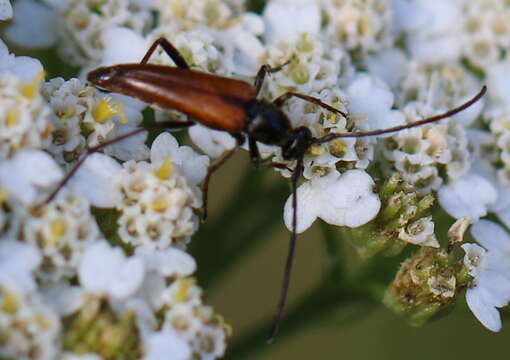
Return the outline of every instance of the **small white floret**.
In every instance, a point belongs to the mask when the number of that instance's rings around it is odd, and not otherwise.
[[[121,249],[112,247],[108,243],[101,241],[91,246],[85,251],[82,262],[79,268],[79,277],[80,283],[86,291],[99,295],[107,295],[118,300],[127,299],[139,289],[143,282],[145,269],[142,260],[134,257],[126,258]]]
[[[226,132],[222,131],[213,130],[199,124],[192,126],[189,130],[189,135],[193,142],[204,152],[213,158],[216,158],[223,154],[225,151],[230,150],[236,145],[236,140],[231,135]]]
[[[439,202],[444,210],[454,217],[459,218],[464,216],[468,216],[474,221],[487,214],[487,210],[488,206],[496,202],[498,194],[497,191],[490,181],[477,174],[470,173],[459,179],[441,187],[438,193]]]
[[[0,0],[0,20],[7,20],[11,18],[12,18],[13,12],[13,10],[9,0]]]
[[[36,201],[39,189],[48,189],[53,185],[60,181],[63,176],[62,170],[48,153],[38,150],[20,150],[13,158],[0,162],[0,186],[6,188],[10,194],[25,204],[30,204]]]
[[[140,258],[144,261],[147,270],[158,272],[163,276],[174,276],[178,275],[187,276],[191,275],[196,269],[196,263],[192,256],[182,250],[172,247],[160,250],[150,250],[143,247],[138,247],[135,252],[136,256]]]
[[[205,178],[209,164],[208,156],[200,155],[188,146],[179,146],[178,142],[171,134],[164,132],[157,137],[152,144],[150,157],[152,165],[160,166],[166,157],[170,157],[171,161],[176,164],[181,168],[184,175],[191,183],[195,185],[199,183]]]
[[[71,179],[68,184],[75,192],[80,194],[89,200],[92,205],[99,207],[113,207],[120,203],[121,199],[121,195],[120,188],[117,182],[117,178],[122,168],[114,159],[104,154],[98,153],[94,153],[89,156]]]
[[[17,289],[22,292],[32,291],[37,287],[32,273],[39,265],[41,261],[41,256],[37,248],[30,244],[23,243],[13,240],[5,238],[0,238],[0,287],[7,286]]]
[[[13,22],[6,28],[5,35],[9,42],[13,43],[21,47],[30,48],[44,48],[52,46],[57,40],[57,27],[58,23],[55,12],[47,6],[37,1],[31,0],[17,0],[14,4],[14,12],[15,14]]]
[[[381,204],[377,195],[373,193],[374,182],[366,172],[361,170],[349,170],[343,174],[333,171],[326,176],[306,182],[297,189],[297,232],[300,233],[306,230],[318,217],[330,224],[339,226],[358,227],[370,221],[378,214]],[[284,210],[284,218],[287,228],[292,229],[292,220],[293,212],[291,195],[286,202]]]
[[[179,337],[178,333],[169,326],[165,326],[163,330],[159,332],[155,332],[147,337],[145,344],[146,345],[144,360],[159,360],[167,358],[170,356],[172,360],[187,360],[191,358],[192,352],[188,343]]]
[[[481,220],[472,226],[471,231],[475,238],[484,248],[474,244],[465,244],[461,246],[465,251],[464,263],[473,279],[470,287],[466,292],[466,298],[469,308],[481,323],[490,330],[496,332],[501,329],[501,319],[497,309],[507,305],[510,300],[510,280],[508,276],[510,269],[510,236],[505,230],[495,223],[485,220]]]
[[[275,0],[267,4],[264,10],[263,16],[265,24],[265,34],[266,42],[270,44],[284,41],[291,42],[297,39],[302,33],[315,34],[319,32],[321,20],[320,8],[316,3],[308,1],[284,0]]]

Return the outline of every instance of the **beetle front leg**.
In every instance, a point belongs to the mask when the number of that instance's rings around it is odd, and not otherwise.
[[[190,68],[186,61],[175,46],[169,41],[165,37],[160,37],[153,43],[143,58],[140,63],[142,64],[146,64],[153,53],[156,49],[159,44],[172,60],[173,60],[177,67],[185,69],[189,69]]]
[[[255,78],[254,87],[255,85],[256,91],[256,97],[259,93],[266,75],[269,73],[273,73],[282,70],[284,66],[288,65],[290,63],[290,59],[283,64],[274,68],[267,64],[262,65],[260,69],[259,69]]]

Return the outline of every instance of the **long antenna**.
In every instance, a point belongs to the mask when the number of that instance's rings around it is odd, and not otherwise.
[[[294,256],[296,248],[297,232],[297,208],[298,204],[297,199],[297,181],[301,176],[303,169],[303,156],[297,160],[296,168],[292,176],[291,182],[292,184],[292,205],[293,209],[292,220],[292,231],[289,244],[288,253],[285,265],[283,278],[280,296],[276,311],[272,328],[267,339],[268,344],[272,343],[278,332],[286,302],[287,297],[290,284]]]
[[[318,144],[325,143],[337,138],[353,138],[375,136],[399,131],[420,126],[450,117],[466,109],[478,101],[487,92],[487,87],[483,86],[480,92],[470,100],[463,104],[442,114],[437,115],[421,120],[407,124],[384,129],[363,132],[341,133],[333,133],[314,139],[313,143]]]

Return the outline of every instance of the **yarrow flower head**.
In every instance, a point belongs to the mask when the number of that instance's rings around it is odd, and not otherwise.
[[[327,273],[320,288],[328,289],[328,300],[377,296],[390,309],[418,326],[451,306],[465,290],[469,307],[482,324],[495,332],[502,327],[498,310],[510,302],[507,228],[510,224],[510,92],[509,27],[505,23],[510,7],[503,1],[322,0],[318,1],[271,0],[257,13],[251,12],[253,3],[241,0],[179,0],[49,1],[19,0],[13,3],[0,0],[0,19],[11,19],[3,33],[9,44],[28,49],[47,48],[44,63],[51,64],[45,72],[39,59],[12,55],[0,40],[0,359],[100,359],[216,359],[224,356],[232,329],[203,299],[204,287],[231,263],[278,217],[270,209],[280,187],[249,174],[239,194],[200,236],[209,238],[193,247],[196,258],[186,252],[200,225],[199,216],[206,200],[203,186],[233,150],[248,148],[257,165],[274,167],[280,175],[297,185],[296,197],[289,196],[282,210],[287,229],[301,233],[319,219],[336,229],[327,240]],[[304,126],[314,138],[379,130],[410,124],[465,104],[486,83],[489,95],[441,122],[372,137],[338,137],[328,142],[308,140],[297,160],[282,152],[298,140],[285,133],[276,145],[254,143],[248,121],[259,122],[246,103],[232,102],[246,117],[242,132],[212,130],[189,115],[114,93],[105,93],[83,80],[95,67],[140,62],[154,42],[165,37],[176,50],[157,45],[147,62],[176,69],[176,78],[188,74],[183,61],[195,72],[215,74],[205,83],[186,82],[201,91],[222,82],[222,76],[256,83],[259,93],[249,101],[277,106],[293,130]],[[359,277],[343,270],[334,237],[340,233],[367,264]],[[391,268],[398,269],[391,283],[370,274],[388,272],[373,258],[380,256],[393,257]],[[241,211],[236,205],[249,201],[251,231],[244,231]],[[179,121],[197,123],[175,137],[165,131]],[[171,101],[186,103],[189,99],[181,87],[170,87],[166,95],[185,96]],[[228,89],[206,94],[209,100],[231,100]],[[480,245],[463,243],[465,230],[472,221],[472,234]],[[501,226],[482,218],[492,212],[499,218]],[[53,77],[64,68],[77,78]],[[270,196],[251,194],[267,186]],[[145,81],[124,76],[138,87]],[[203,101],[199,106],[215,108],[213,101]],[[264,63],[273,68],[261,78]],[[142,87],[129,93],[136,96],[148,89]],[[443,229],[454,218],[458,219],[447,232]],[[357,296],[342,296],[354,290]]]

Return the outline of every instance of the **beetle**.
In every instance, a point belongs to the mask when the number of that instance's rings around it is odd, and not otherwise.
[[[407,124],[379,130],[345,133],[332,133],[316,138],[307,127],[292,128],[291,122],[281,108],[286,101],[294,97],[310,102],[342,116],[347,117],[345,113],[329,105],[314,97],[294,92],[287,92],[272,101],[257,98],[266,75],[281,70],[288,62],[275,68],[264,64],[256,75],[253,85],[244,81],[192,70],[177,49],[166,39],[162,37],[156,40],[150,47],[140,63],[131,63],[102,67],[89,72],[87,78],[99,90],[124,94],[158,106],[162,108],[176,110],[188,116],[188,121],[170,121],[159,123],[157,127],[169,130],[188,127],[198,122],[210,128],[227,132],[234,136],[237,145],[226,153],[218,162],[210,166],[203,184],[204,208],[204,219],[207,213],[207,199],[208,187],[211,175],[225,163],[244,142],[247,137],[251,160],[255,166],[260,166],[260,157],[257,142],[280,147],[284,160],[297,162],[291,178],[293,217],[288,253],[285,264],[282,285],[273,325],[268,339],[270,343],[277,333],[283,314],[290,282],[294,255],[296,247],[297,211],[297,183],[303,172],[303,161],[305,153],[312,145],[326,143],[338,138],[375,136],[394,132],[435,122],[461,112],[479,100],[486,92],[485,86],[471,100],[442,114]],[[51,201],[82,164],[87,156],[123,139],[147,130],[142,127],[89,149],[51,194],[47,201]],[[148,63],[151,56],[159,45],[175,63],[176,67]],[[269,167],[286,168],[284,164],[270,162]]]

